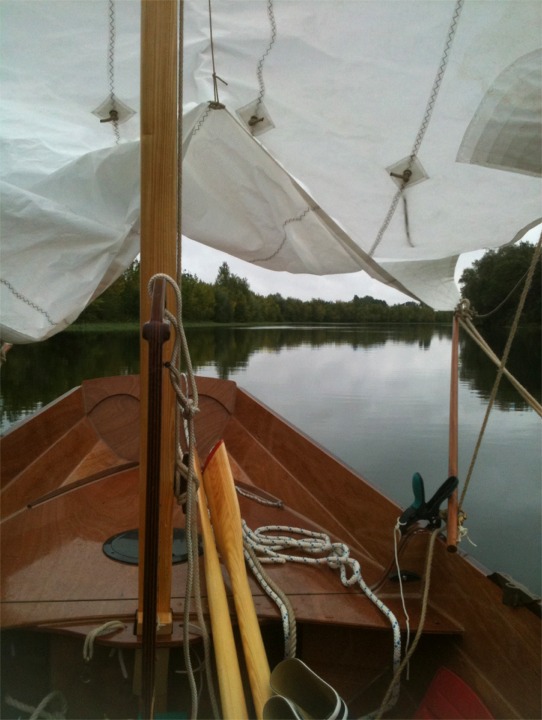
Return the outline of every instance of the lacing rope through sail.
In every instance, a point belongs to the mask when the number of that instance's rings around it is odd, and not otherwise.
[[[456,31],[464,0],[457,0],[446,38],[444,49],[425,110],[424,115],[409,157],[409,162],[402,175],[402,182],[400,187],[393,197],[390,207],[369,253],[372,257],[381,242],[387,229],[390,224],[400,199],[403,198],[405,211],[405,230],[408,244],[413,247],[410,232],[406,201],[405,190],[412,175],[412,170],[426,132],[430,122],[449,59],[449,55]]]
[[[115,138],[115,142],[118,146],[120,142],[119,119],[115,89],[115,54],[116,32],[115,0],[109,0],[108,15],[109,13],[109,32],[107,69],[109,86],[111,107],[110,112],[110,120]]]
[[[259,117],[259,112],[265,96],[265,84],[263,76],[263,68],[266,58],[270,53],[276,41],[277,33],[277,27],[273,7],[273,0],[267,0],[267,11],[270,27],[271,35],[270,40],[265,50],[257,64],[256,72],[259,86],[259,91],[257,101],[253,113],[248,123],[253,133],[256,125],[264,119]]]
[[[211,0],[208,0],[209,29],[209,35],[211,52],[213,85],[214,95],[214,103],[220,106],[220,102],[217,81],[220,80],[223,84],[227,85],[227,82],[218,76],[216,72],[214,44],[213,33]]]

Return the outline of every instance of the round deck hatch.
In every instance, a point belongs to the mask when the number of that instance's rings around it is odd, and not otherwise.
[[[137,565],[139,558],[139,544],[138,529],[133,529],[118,534],[108,539],[103,546],[103,550],[106,556],[116,561],[128,564]],[[186,535],[184,530],[175,528],[173,531],[172,564],[178,564],[187,561]]]

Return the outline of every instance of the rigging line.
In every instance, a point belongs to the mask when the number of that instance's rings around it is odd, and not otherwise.
[[[118,146],[120,142],[120,135],[118,117],[118,113],[115,90],[115,55],[116,33],[116,17],[115,0],[109,0],[108,12],[109,16],[109,35],[108,48],[107,71],[109,84],[110,98],[111,103],[110,114],[111,123],[115,137],[115,142]]]
[[[267,11],[271,32],[271,37],[267,47],[258,62],[256,72],[258,83],[260,88],[256,104],[251,118],[249,123],[252,133],[254,133],[255,125],[259,121],[258,114],[265,95],[265,85],[263,77],[263,67],[266,59],[272,50],[276,41],[277,33],[277,27],[273,7],[273,0],[267,0]]]
[[[199,567],[199,549],[197,531],[197,479],[194,472],[195,435],[194,418],[198,411],[198,392],[182,318],[182,298],[181,289],[174,279],[159,272],[149,280],[149,291],[157,279],[163,278],[171,287],[176,297],[176,315],[165,308],[164,316],[174,328],[174,345],[170,361],[167,365],[172,385],[176,394],[176,403],[182,416],[187,421],[188,450],[189,454],[186,499],[186,538],[188,558],[185,595],[186,599],[183,616],[183,643],[186,672],[190,688],[192,717],[197,717],[198,713],[199,694],[189,650],[191,600],[193,599],[196,607],[196,613],[203,640],[205,665],[210,699],[215,718],[219,715],[212,674],[210,640],[202,609]],[[186,375],[181,374],[178,368],[182,365],[181,357],[186,365]],[[183,394],[182,383],[183,376],[186,381],[187,391]],[[180,421],[175,435],[179,438]],[[178,454],[182,455],[182,450],[178,449]]]
[[[422,604],[420,616],[418,623],[418,628],[412,644],[398,667],[394,672],[393,678],[389,686],[376,716],[377,720],[381,719],[390,706],[391,699],[397,688],[403,671],[412,657],[420,640],[424,628],[428,604],[429,593],[431,578],[431,573],[434,554],[435,541],[441,530],[437,528],[432,532],[429,543],[424,572],[424,578],[425,584],[422,599]]]
[[[542,232],[541,232],[531,263],[521,296],[516,311],[496,377],[477,442],[473,454],[459,502],[459,509],[463,506],[465,497],[469,486],[473,471],[492,408],[496,399],[497,391],[507,363],[512,343],[519,325],[519,320],[524,307],[527,295],[532,283],[536,267],[542,252]]]
[[[408,209],[407,198],[406,194],[402,194],[403,201],[404,217],[405,225],[405,229],[407,241],[410,247],[414,247],[411,237],[410,230],[409,218]]]
[[[175,341],[169,367],[170,371],[170,379],[175,390],[177,398],[175,405],[175,437],[179,438],[183,423],[182,416],[191,403],[189,397],[184,398],[177,388],[176,381],[180,375],[181,357],[184,350],[189,357],[184,334],[181,330],[182,326],[182,297],[181,293],[182,273],[182,204],[183,176],[182,169],[183,109],[184,7],[184,1],[180,0],[178,4],[177,24],[178,40],[177,63],[177,214],[176,241],[176,284],[172,283],[176,298],[177,315],[170,318],[175,330]],[[190,472],[187,481],[186,516],[186,539],[188,559],[185,592],[186,598],[183,619],[183,648],[186,672],[190,692],[192,717],[198,717],[199,694],[190,654],[189,625],[192,593],[193,589],[196,602],[198,619],[202,620],[199,601],[200,593],[197,553],[197,540],[194,536],[195,513],[194,486]],[[207,660],[208,654],[207,630],[203,622],[204,653]],[[191,418],[186,419],[192,431]],[[190,432],[189,449],[193,438]],[[197,392],[194,406],[197,409]]]
[[[403,180],[400,188],[392,199],[391,205],[369,253],[371,257],[381,242],[395,212],[400,198],[403,194],[410,178],[412,168],[429,125],[440,89],[448,62],[451,48],[456,32],[464,0],[457,0],[455,5],[447,35],[444,48],[436,75],[434,79],[422,121],[411,151],[407,167],[403,173]],[[408,216],[406,215],[407,237],[409,245],[413,246],[410,237],[410,231],[408,227]]]
[[[483,319],[487,318],[491,316],[499,310],[510,298],[516,290],[526,278],[529,270],[527,270],[504,299],[492,310],[484,314],[480,314],[476,313],[477,319]]]
[[[500,366],[500,360],[478,331],[468,316],[460,315],[459,320],[461,325],[464,329],[486,354],[491,361],[498,367]],[[505,367],[503,373],[509,381],[515,388],[521,396],[540,417],[542,417],[542,406],[519,382]]]
[[[216,73],[215,56],[214,41],[213,37],[212,14],[211,0],[208,0],[209,27],[210,45],[211,50],[212,70],[213,85],[214,95],[214,102],[218,104],[220,103],[217,80],[222,78],[218,77]]]
[[[177,252],[176,263],[177,261],[176,278],[177,284],[181,287],[182,279],[182,201],[183,179],[182,166],[183,148],[182,144],[183,136],[183,97],[184,93],[183,76],[184,64],[183,60],[184,56],[183,48],[184,40],[184,0],[180,0],[178,11],[178,37],[177,70],[177,96],[178,100],[177,107],[177,248]]]

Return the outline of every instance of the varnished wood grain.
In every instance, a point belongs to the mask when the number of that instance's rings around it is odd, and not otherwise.
[[[246,572],[244,557],[241,518],[240,511],[225,445],[222,441],[213,451],[205,466],[203,474],[204,485],[211,514],[211,521],[219,550],[226,565],[233,588],[234,599],[253,700],[258,718],[262,718],[264,704],[271,695],[270,678],[270,669]]]
[[[54,627],[54,632],[74,632],[74,621],[84,627],[120,617],[127,623],[120,643],[132,648],[138,642],[128,629],[137,607],[137,569],[116,563],[103,555],[102,542],[118,531],[138,527],[138,480],[134,469],[108,475],[121,460],[101,435],[97,426],[84,417],[81,390],[76,390],[2,439],[3,483],[2,506],[7,515],[1,525],[2,627]],[[399,509],[352,472],[245,393],[217,380],[201,379],[202,412],[197,422],[204,428],[207,445],[225,435],[235,477],[246,484],[284,501],[284,508],[267,507],[240,497],[241,514],[252,528],[272,522],[324,530],[335,539],[345,539],[360,562],[367,583],[376,582],[393,554],[392,529]],[[478,692],[495,716],[500,718],[540,716],[541,620],[526,608],[509,608],[502,603],[501,590],[486,578],[484,572],[461,555],[447,553],[445,541],[436,544],[424,638],[415,654],[411,672],[415,676],[396,714],[410,712],[439,663],[448,665]],[[284,566],[268,568],[274,579],[287,591],[297,614],[308,664],[356,701],[356,682],[362,692],[364,659],[370,658],[366,677],[376,678],[389,662],[391,637],[386,619],[357,590],[343,588],[334,570]],[[180,624],[184,607],[185,567],[174,565],[172,580],[173,639],[180,637]],[[400,566],[423,573],[428,536],[420,535],[408,542]],[[111,394],[137,396],[137,381],[129,378],[122,386],[111,381],[107,390],[89,385],[89,411]],[[278,623],[278,611],[251,578],[249,582],[260,622]],[[405,586],[412,630],[418,626],[422,582]],[[383,596],[404,626],[395,585],[388,581],[382,588]],[[230,612],[234,611],[229,578],[225,576]],[[46,499],[47,493],[70,486],[74,489]],[[180,510],[175,511],[175,523],[181,527],[185,521]],[[27,499],[43,499],[31,510],[26,509]],[[100,480],[92,474],[106,472]]]
[[[211,619],[213,644],[219,682],[222,711],[225,720],[242,720],[248,717],[241,675],[226,593],[214,536],[209,517],[199,458],[196,456],[195,462],[196,466],[195,471],[199,482],[198,503],[204,550],[204,563],[208,602]]]
[[[141,176],[144,180],[141,185],[140,238],[141,259],[140,264],[140,318],[142,327],[150,318],[149,281],[158,272],[177,278],[178,175],[177,144],[178,112],[177,75],[179,60],[177,22],[178,0],[144,0],[141,4],[141,95],[145,100],[141,107],[141,135],[140,140]],[[175,421],[175,394],[164,367],[161,399],[162,417],[160,448],[160,511],[165,519],[158,529],[158,586],[157,611],[161,623],[168,624],[170,616],[171,574],[170,561],[172,539],[170,529],[170,520],[173,509],[173,483],[176,454]],[[147,422],[149,403],[149,391],[147,384],[149,373],[149,358],[147,344],[143,339],[140,343],[141,410],[140,421],[140,556],[144,558],[145,535],[147,463],[146,442],[148,433]],[[143,604],[145,569],[142,561],[139,576],[140,616],[144,611]],[[171,312],[176,313],[174,293],[168,285],[166,305]],[[164,358],[170,359],[173,346],[173,338],[163,348]]]
[[[79,420],[53,444],[23,470],[19,474],[12,482],[3,489],[1,497],[1,514],[3,518],[8,517],[22,509],[38,497],[61,487],[70,475],[92,450],[98,440],[87,418]]]
[[[84,417],[83,397],[80,386],[69,392],[44,408],[33,416],[11,428],[0,440],[0,472],[1,487],[3,488],[10,482],[31,462],[35,460],[43,453],[47,453],[51,445],[55,443],[67,430]]]

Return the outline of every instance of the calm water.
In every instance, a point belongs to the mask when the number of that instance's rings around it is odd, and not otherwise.
[[[451,334],[448,328],[419,327],[415,328],[344,327],[190,328],[187,334],[194,366],[199,374],[234,380],[346,462],[403,506],[411,503],[411,476],[416,470],[423,475],[428,496],[446,479],[448,463],[448,405]],[[477,548],[464,541],[462,547],[491,569],[508,573],[538,593],[541,585],[541,419],[525,406],[505,379],[490,419],[465,503],[470,537]],[[2,429],[78,384],[83,378],[138,372],[138,335],[127,332],[118,334],[67,333],[39,345],[14,347],[2,369],[0,402]],[[460,406],[460,480],[465,477],[483,419],[496,371],[469,339],[463,339],[461,349]],[[540,339],[521,336],[508,368],[540,400]]]

